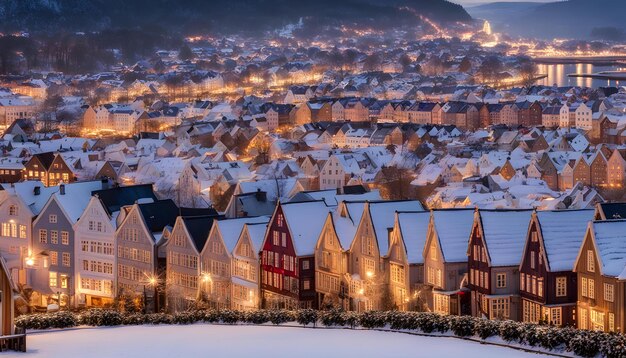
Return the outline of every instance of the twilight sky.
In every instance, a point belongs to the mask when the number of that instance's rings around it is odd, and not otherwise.
[[[500,2],[517,2],[521,1],[528,2],[552,2],[557,0],[449,0],[452,2],[460,4],[465,6],[466,5],[478,5],[487,3]]]

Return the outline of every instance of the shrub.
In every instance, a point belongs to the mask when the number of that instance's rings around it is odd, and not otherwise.
[[[598,354],[600,349],[598,339],[596,332],[584,331],[579,331],[571,337],[567,344],[567,350],[570,351],[579,356],[586,357],[594,357]]]
[[[368,311],[360,314],[360,318],[359,323],[362,327],[370,329],[375,328],[380,328],[386,326],[387,322],[391,318],[392,314],[390,313],[375,311]],[[399,328],[394,328],[393,326],[391,327],[395,329],[401,329]],[[391,321],[396,322],[392,318]]]
[[[23,315],[16,318],[15,322],[16,326],[26,329],[39,329],[62,328],[74,327],[78,325],[79,321],[75,314],[67,311],[59,311],[61,312],[40,314]]]
[[[269,318],[270,322],[276,325],[279,325],[284,323],[291,322],[295,320],[295,318],[291,311],[283,310],[271,310],[273,311],[269,311]]]
[[[172,315],[172,322],[175,324],[190,324],[198,322],[200,320],[197,315],[196,311],[181,311],[183,312],[178,312]]]
[[[499,331],[499,327],[498,322],[484,319],[478,319],[475,325],[476,334],[483,340],[493,336],[498,335]]]
[[[521,334],[520,324],[513,321],[508,320],[504,321],[501,321],[499,325],[499,334],[502,339],[508,342],[515,342],[513,341],[519,342]]]
[[[310,324],[316,325],[318,318],[318,313],[316,310],[310,309],[305,309],[297,311],[296,311],[295,315],[296,317],[296,321],[300,324],[304,326],[306,326]]]
[[[240,311],[230,310],[224,309],[226,310],[222,310],[218,311],[218,316],[220,317],[220,321],[223,323],[228,324],[236,324],[240,321],[243,321],[243,316]]]
[[[268,311],[264,310],[252,310],[254,311],[249,311],[245,313],[244,318],[245,322],[255,324],[264,324],[270,321]]]
[[[173,316],[165,313],[153,313],[151,314],[147,314],[145,318],[145,322],[147,323],[156,325],[161,324],[171,324],[173,321]]]
[[[143,314],[137,313],[133,313],[135,314],[128,314],[123,316],[123,319],[122,324],[125,325],[141,325],[147,323],[147,318],[148,316]]]
[[[455,335],[462,337],[473,336],[475,331],[475,320],[473,317],[465,316],[459,316],[457,317],[451,317],[450,321],[450,328]]]
[[[83,312],[79,315],[79,320],[80,324],[84,325],[95,326],[114,326],[123,324],[123,317],[121,313],[117,311],[104,309],[90,309]]]
[[[347,316],[343,315],[343,311],[336,309],[331,309],[333,310],[323,311],[320,314],[320,319],[322,324],[327,327],[334,326],[346,326],[346,320]]]

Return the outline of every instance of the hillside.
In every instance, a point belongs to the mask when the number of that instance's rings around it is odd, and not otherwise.
[[[439,22],[470,21],[471,17],[462,7],[444,0],[392,0],[388,1],[368,0],[321,0],[304,2],[289,0],[89,0],[0,0],[0,29],[7,30],[49,31],[62,30],[84,31],[115,27],[157,26],[172,31],[181,31],[187,33],[210,30],[227,33],[241,31],[255,31],[272,29],[296,22],[301,18],[314,26],[353,24],[383,28],[401,25],[414,25],[418,23],[414,14],[400,8],[407,5],[419,13]]]
[[[594,28],[614,28],[618,30],[626,31],[626,23],[623,18],[626,11],[626,0],[569,0],[544,4],[521,3],[497,3],[479,6],[468,9],[472,16],[489,20],[496,31],[503,31],[514,35],[529,36],[548,39],[556,37],[577,38],[590,38]]]

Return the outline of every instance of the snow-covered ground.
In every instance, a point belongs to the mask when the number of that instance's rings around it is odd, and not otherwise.
[[[425,337],[399,333],[361,330],[326,329],[306,329],[297,327],[245,326],[228,326],[198,324],[175,326],[132,326],[97,328],[81,328],[69,330],[30,332],[27,339],[28,353],[3,353],[2,357],[44,357],[48,358],[89,357],[209,357],[317,357],[446,357],[461,356],[468,357],[493,358],[539,357],[543,356],[517,350],[446,337]]]

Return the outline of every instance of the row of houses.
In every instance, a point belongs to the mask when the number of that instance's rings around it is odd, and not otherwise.
[[[283,119],[291,121],[283,123],[300,125],[312,122],[335,121],[362,121],[375,120],[379,122],[391,122],[429,124],[454,125],[465,130],[474,130],[500,124],[512,127],[522,126],[527,127],[537,126],[592,129],[594,113],[603,113],[612,107],[607,101],[593,101],[572,103],[528,101],[495,103],[477,103],[454,101],[441,103],[433,102],[380,100],[365,98],[351,98],[327,99],[321,98],[305,102],[298,107],[289,106],[291,113]]]

